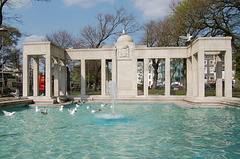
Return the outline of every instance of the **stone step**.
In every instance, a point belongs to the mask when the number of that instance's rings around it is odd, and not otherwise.
[[[236,109],[236,110],[240,110],[240,101],[228,101],[223,103],[228,106],[227,107],[227,108]]]

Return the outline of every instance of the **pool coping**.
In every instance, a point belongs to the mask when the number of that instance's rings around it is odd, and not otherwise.
[[[216,97],[194,98],[193,97],[189,98],[182,96],[178,96],[166,98],[157,98],[154,96],[150,98],[143,98],[145,97],[139,98],[131,98],[124,97],[126,98],[120,98],[116,100],[116,103],[147,103],[158,104],[163,103],[174,104],[179,107],[183,109],[222,109],[227,108],[231,109],[240,110],[240,99],[238,98],[232,98]],[[24,106],[28,105],[29,106],[33,106],[58,107],[62,105],[65,106],[76,103],[83,99],[83,98],[79,97],[74,97],[68,96],[68,98],[72,100],[67,102],[61,103],[44,103],[44,101],[41,103],[34,103],[34,99],[24,99],[18,100],[4,101],[0,102],[0,110]],[[88,103],[111,103],[110,98],[108,97],[95,96],[91,96],[91,98],[84,98],[87,104]]]
[[[29,99],[22,99],[18,100],[14,100],[6,101],[1,101],[0,104],[0,110],[3,110],[8,109],[21,107],[30,105],[32,102],[33,104],[33,100]]]

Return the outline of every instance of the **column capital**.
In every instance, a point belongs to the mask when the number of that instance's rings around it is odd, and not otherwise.
[[[66,60],[61,60],[61,66],[66,66]]]
[[[52,56],[54,63],[54,64],[58,64],[60,61],[60,59],[58,57]]]

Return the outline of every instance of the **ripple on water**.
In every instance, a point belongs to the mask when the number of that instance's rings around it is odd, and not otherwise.
[[[124,118],[124,115],[120,114],[99,114],[95,115],[96,118],[109,119],[120,119]]]

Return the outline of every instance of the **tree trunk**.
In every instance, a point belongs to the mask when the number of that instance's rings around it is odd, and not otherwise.
[[[186,59],[183,59],[183,66],[181,70],[181,72],[183,76],[183,89],[186,90],[187,88],[187,82],[186,78],[187,80],[186,71]]]
[[[158,59],[152,59],[152,66],[154,70],[153,69],[154,73],[153,80],[153,85],[152,89],[156,89],[157,87],[158,73],[158,68],[160,60]]]

